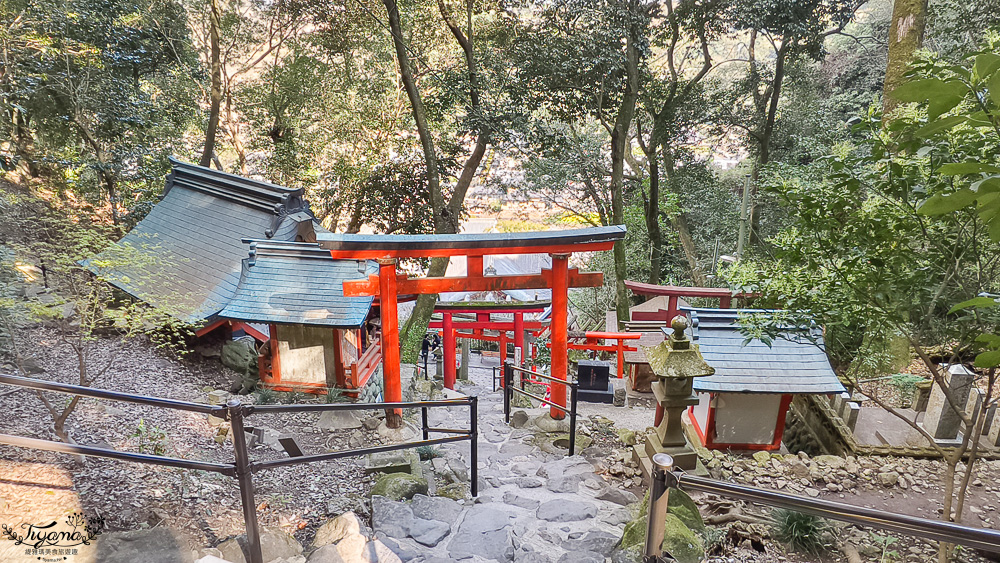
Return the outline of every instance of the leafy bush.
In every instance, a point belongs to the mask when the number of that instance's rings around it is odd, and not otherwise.
[[[776,509],[771,512],[772,528],[772,536],[778,541],[788,545],[792,550],[812,555],[819,555],[828,548],[824,537],[830,528],[829,523],[823,518],[786,509]]]
[[[433,446],[421,446],[416,448],[416,452],[422,461],[428,461],[435,458],[440,457],[440,452]]]
[[[266,387],[259,387],[254,393],[254,403],[259,405],[276,404],[278,401],[277,393],[271,389]]]

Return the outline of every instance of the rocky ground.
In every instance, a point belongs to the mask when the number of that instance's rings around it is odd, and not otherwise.
[[[645,436],[615,423],[618,413],[632,428],[642,406],[614,409],[583,406],[579,430],[580,456],[565,457],[566,426],[544,415],[545,409],[519,408],[509,426],[503,420],[501,395],[491,391],[491,361],[473,357],[470,382],[460,384],[459,392],[480,396],[479,498],[471,499],[467,485],[471,476],[468,443],[448,444],[423,453],[421,462],[410,456],[406,483],[365,472],[367,460],[353,459],[256,473],[258,513],[268,556],[288,563],[432,561],[630,561],[636,555],[618,549],[619,541],[641,513],[639,500],[645,492],[628,447]],[[82,552],[74,561],[242,561],[238,539],[244,525],[235,481],[228,477],[92,458],[81,465],[68,456],[0,446],[0,523],[43,522],[75,510],[104,518],[107,532],[84,560]],[[940,462],[926,460],[761,454],[742,456],[714,452],[703,458],[715,478],[934,519],[941,505]],[[850,526],[835,526],[823,536],[832,548],[822,555],[800,555],[772,539],[767,510],[702,494],[694,499],[708,527],[685,539],[704,546],[711,561],[851,561],[836,545],[851,544],[864,562],[931,561],[934,547],[917,540]],[[230,441],[216,442],[217,428],[203,415],[86,399],[69,420],[73,437],[80,442],[223,463],[233,460]],[[95,344],[93,362],[117,358],[97,387],[191,401],[207,401],[213,390],[226,389],[236,376],[213,359],[176,361],[136,342],[125,345],[103,340]],[[377,429],[378,412],[358,418],[320,421],[317,415],[253,415],[248,423],[263,429],[264,440],[252,449],[256,460],[286,456],[273,442],[276,435],[292,435],[307,454],[384,443]],[[0,432],[51,439],[50,421],[34,393],[4,388],[0,390]],[[965,521],[970,525],[997,528],[1000,502],[1000,462],[983,462],[971,486]],[[33,344],[33,370],[43,378],[73,383],[75,358],[53,332],[33,327],[26,336]],[[465,409],[432,409],[431,426],[467,427]],[[0,552],[1,561],[39,561],[7,545]],[[973,553],[959,552],[958,561],[983,561]],[[410,386],[417,394],[434,386],[426,382]],[[322,401],[320,397],[295,396],[294,401]],[[150,553],[168,553],[175,558],[155,559]]]

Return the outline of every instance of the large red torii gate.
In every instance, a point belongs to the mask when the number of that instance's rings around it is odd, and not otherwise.
[[[603,284],[603,273],[582,273],[567,266],[571,253],[611,250],[616,241],[623,240],[626,228],[615,226],[559,231],[446,235],[374,235],[317,233],[317,243],[330,251],[334,259],[378,260],[380,273],[361,280],[343,282],[345,296],[379,296],[382,331],[384,394],[388,402],[401,402],[399,331],[397,313],[397,296],[469,291],[473,292],[552,288],[552,347],[551,376],[567,380],[568,287],[596,287]],[[538,274],[499,276],[485,276],[483,270],[483,256],[496,254],[551,254],[553,266]],[[399,258],[426,258],[467,256],[468,276],[411,278],[395,271]],[[563,385],[552,391],[552,402],[566,406],[566,390]],[[398,416],[386,421],[395,426],[402,423]],[[553,418],[563,418],[563,412],[551,409]]]

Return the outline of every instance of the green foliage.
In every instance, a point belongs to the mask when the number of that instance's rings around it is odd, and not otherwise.
[[[792,549],[809,555],[818,556],[828,549],[828,538],[826,537],[830,530],[830,524],[823,518],[786,509],[774,509],[771,514],[772,536],[778,541],[786,544]]]
[[[260,385],[253,393],[254,397],[254,403],[263,405],[276,404],[279,402],[278,394],[274,390]]]
[[[418,454],[420,461],[427,461],[442,456],[438,449],[433,446],[420,446],[416,448],[416,453]]]
[[[900,553],[896,550],[889,548],[898,542],[898,538],[890,535],[885,535],[869,532],[869,537],[877,546],[881,548],[879,563],[891,563],[892,561],[901,560]]]
[[[167,454],[167,438],[166,433],[156,426],[150,427],[146,426],[144,419],[140,418],[135,430],[129,436],[130,439],[134,440],[138,453],[152,454],[161,456]]]
[[[117,218],[117,207],[128,213],[137,202],[150,200],[163,175],[168,154],[185,152],[178,142],[195,113],[193,83],[188,77],[196,63],[195,53],[187,48],[189,32],[183,7],[176,1],[111,2],[107,0],[73,0],[66,2],[43,0],[36,2],[5,2],[0,7],[4,21],[12,22],[0,35],[6,55],[0,96],[13,119],[3,121],[4,137],[14,140],[4,160],[24,164],[31,175],[45,174],[59,186],[94,203],[112,201],[112,215]]]

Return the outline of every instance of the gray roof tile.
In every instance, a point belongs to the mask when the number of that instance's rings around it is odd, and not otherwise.
[[[298,220],[308,218],[314,231],[326,232],[313,218],[301,189],[286,188],[170,159],[173,167],[160,200],[145,218],[112,248],[85,262],[85,266],[122,290],[185,321],[199,323],[213,317],[233,295],[241,275],[241,263],[248,253],[243,238],[268,238],[293,241],[298,233]]]
[[[761,310],[711,309],[682,308],[696,321],[688,331],[695,339],[705,360],[716,370],[714,375],[695,379],[694,389],[703,392],[758,393],[783,394],[830,394],[846,391],[833,370],[823,348],[822,338],[817,337],[815,344],[806,339],[803,334],[789,331],[769,345],[755,339],[744,345],[745,338],[739,331],[738,317],[740,313],[769,313]]]
[[[250,245],[250,258],[244,260],[239,283],[231,299],[218,315],[223,318],[261,322],[318,325],[336,328],[355,328],[363,325],[373,301],[373,297],[343,297],[343,281],[363,278],[378,271],[378,265],[371,260],[362,264],[363,272],[359,271],[358,260],[333,260],[329,252],[312,243],[299,243],[252,241]]]

